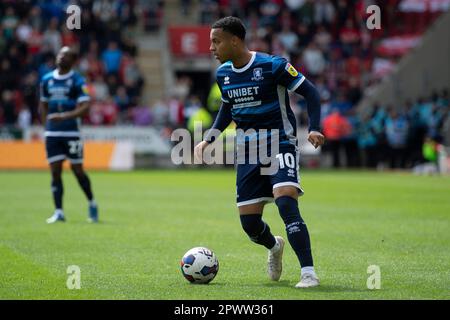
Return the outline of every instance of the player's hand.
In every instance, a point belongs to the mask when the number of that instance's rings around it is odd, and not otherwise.
[[[53,113],[47,116],[47,118],[48,120],[57,122],[60,121],[66,120],[67,118],[65,114],[66,113]]]
[[[197,162],[202,162],[203,156],[203,152],[205,148],[209,143],[205,141],[203,141],[201,142],[195,146],[194,151],[194,156]]]
[[[308,140],[317,150],[317,148],[325,143],[325,139],[324,135],[317,131],[311,131],[308,136]]]

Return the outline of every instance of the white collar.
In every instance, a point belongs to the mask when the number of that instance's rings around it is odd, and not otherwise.
[[[256,56],[256,52],[252,51],[252,56],[250,60],[244,67],[240,68],[239,69],[234,67],[233,64],[231,64],[232,68],[233,71],[239,73],[245,72],[246,70],[250,68],[254,61]]]
[[[53,72],[53,78],[57,80],[64,80],[70,78],[73,74],[73,70],[71,70],[66,74],[60,75],[57,68]]]

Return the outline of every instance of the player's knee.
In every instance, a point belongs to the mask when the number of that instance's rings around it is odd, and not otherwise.
[[[287,196],[292,198],[297,199],[299,194],[299,190],[296,187],[292,186],[283,186],[274,189],[273,192],[275,198],[278,198]]]
[[[276,199],[275,202],[278,208],[280,215],[285,223],[285,224],[289,224],[295,221],[298,221],[303,222],[303,220],[300,214],[298,207],[298,201],[295,199],[291,197],[287,196],[283,196]]]
[[[262,220],[262,215],[260,214],[251,214],[247,215],[240,215],[240,217],[241,225],[243,229],[252,241],[257,242],[258,240],[258,236],[263,232],[265,227],[266,227],[265,223]]]

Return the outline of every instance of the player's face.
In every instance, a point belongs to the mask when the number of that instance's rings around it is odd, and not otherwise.
[[[216,59],[218,59],[222,63],[231,60],[233,48],[235,44],[233,40],[233,36],[227,32],[225,32],[221,29],[217,28],[218,29],[211,29],[210,36],[211,43],[210,47],[210,51],[212,52]]]
[[[59,52],[56,58],[56,63],[59,68],[65,69],[69,69],[72,67],[73,61],[73,55],[69,48],[67,47],[63,47]]]

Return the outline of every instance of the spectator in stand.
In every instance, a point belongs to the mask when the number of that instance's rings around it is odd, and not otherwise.
[[[329,0],[318,0],[314,2],[314,21],[316,25],[331,26],[334,20],[335,16],[335,10],[332,4]]]
[[[349,80],[349,87],[347,92],[346,99],[350,104],[352,107],[357,105],[360,100],[362,96],[362,92],[361,91],[359,82],[357,77],[350,77]]]
[[[445,146],[448,148],[450,148],[450,108],[447,108],[447,109],[446,113],[444,117],[442,129],[443,141],[444,146]]]
[[[218,2],[214,0],[201,0],[199,6],[200,4],[200,23],[204,25],[209,25],[213,23],[214,21],[218,19],[219,15],[219,9]]]
[[[311,41],[308,46],[303,53],[303,62],[306,69],[307,74],[314,78],[322,74],[325,69],[326,64],[324,56],[322,52],[315,43]]]
[[[298,38],[297,34],[293,32],[288,24],[284,24],[281,32],[278,36],[279,39],[285,49],[290,53],[296,52],[298,47]]]
[[[168,99],[169,114],[169,123],[172,128],[186,127],[186,125],[184,117],[184,106],[182,102],[174,96],[173,96]]]
[[[51,54],[47,54],[47,55],[43,57],[44,61],[38,68],[38,71],[39,79],[42,79],[43,76],[49,72],[50,72],[56,68],[55,61],[55,57]]]
[[[151,125],[153,121],[153,117],[150,108],[146,106],[137,106],[131,110],[131,115],[133,120],[133,124],[139,126],[146,126]]]
[[[5,15],[4,16],[1,20],[1,24],[3,29],[3,36],[7,39],[13,39],[14,37],[14,31],[19,23],[19,20],[17,16],[13,7],[7,7],[5,11]]]
[[[23,18],[17,27],[16,32],[16,36],[18,41],[28,43],[32,35],[33,29],[26,18]]]
[[[102,62],[104,63],[104,67],[107,74],[118,74],[121,61],[122,57],[122,52],[118,47],[118,43],[114,41],[110,41],[107,48],[102,54]]]
[[[31,117],[30,122],[37,118],[38,114],[37,108],[38,104],[38,96],[36,88],[39,84],[38,83],[38,74],[35,70],[26,75],[23,83],[20,90],[23,96],[23,103],[28,107],[23,109],[29,109]]]
[[[374,106],[372,115],[371,120],[371,124],[376,135],[377,146],[376,144],[378,157],[377,160],[377,169],[382,170],[385,166],[388,160],[389,148],[387,143],[385,127],[386,121],[388,115],[385,108],[381,107],[377,102]]]
[[[59,28],[58,19],[55,17],[51,19],[47,30],[44,32],[42,42],[43,40],[43,44],[49,48],[51,53],[55,55],[58,53],[62,46],[62,42],[61,35]]]
[[[351,109],[346,112],[345,116],[349,124],[349,132],[343,137],[342,141],[345,152],[346,158],[346,166],[351,168],[355,168],[360,166],[360,156],[358,146],[358,135],[360,123],[359,118],[357,114],[355,109]]]
[[[409,125],[406,117],[399,114],[395,108],[389,107],[389,114],[386,120],[385,127],[385,132],[387,141],[389,148],[389,162],[391,168],[405,168],[406,164],[406,151]]]
[[[13,92],[9,90],[4,90],[1,97],[0,108],[0,112],[2,116],[4,124],[8,126],[13,126],[15,123],[17,119],[17,115],[15,109],[14,97],[14,93]]]
[[[18,112],[17,123],[18,127],[22,130],[25,130],[29,128],[31,124],[32,116],[32,115],[29,108],[26,106],[22,106],[20,109],[19,114]]]
[[[332,40],[332,36],[323,25],[319,25],[317,31],[314,36],[314,40],[313,40],[317,45],[319,49],[323,52],[328,52],[330,44],[331,44]]]
[[[123,121],[127,118],[127,113],[130,106],[130,102],[131,102],[129,97],[127,94],[126,88],[124,86],[120,86],[119,88],[118,86],[117,92],[114,98],[114,100],[119,109],[119,116],[122,122]]]
[[[309,26],[314,24],[314,17],[315,19],[314,13],[315,9],[314,4],[315,0],[306,0],[305,2],[298,12],[299,20]]]
[[[117,123],[118,115],[118,111],[119,113],[118,107],[114,101],[112,97],[108,96],[106,100],[102,102],[103,122],[104,125],[114,125]]]
[[[349,18],[345,21],[345,26],[340,29],[339,34],[340,41],[342,42],[343,48],[344,51],[346,55],[350,55],[352,54],[353,46],[357,44],[360,40],[360,34],[359,30],[355,27],[353,20]]]
[[[153,122],[152,124],[158,127],[163,127],[167,125],[168,124],[169,112],[169,108],[165,101],[161,100],[157,100],[153,105],[151,109],[153,117]]]
[[[335,109],[339,110],[339,112],[344,113],[345,113],[351,109],[353,107],[352,106],[345,96],[345,93],[343,89],[340,89],[337,98],[332,104],[332,108]]]
[[[102,101],[106,100],[109,94],[108,92],[108,88],[102,75],[98,75],[92,84],[93,93],[93,98],[98,101]]]
[[[95,79],[98,77],[103,75],[104,71],[104,67],[102,62],[98,59],[96,54],[94,52],[90,52],[80,59],[79,67],[80,71],[84,74],[86,74],[89,79]]]
[[[212,86],[208,95],[207,102],[208,111],[209,111],[214,119],[215,119],[222,104],[222,95],[219,87],[217,83],[218,82],[214,82]]]
[[[363,166],[370,168],[376,168],[378,163],[377,142],[377,136],[375,131],[369,113],[363,116],[358,132],[358,146],[362,152]]]
[[[341,165],[341,158],[340,154],[343,147],[343,138],[349,135],[351,131],[351,126],[347,119],[343,116],[341,114],[338,109],[333,109],[332,113],[325,118],[323,122],[323,132],[326,138],[326,143],[324,147],[327,151],[331,152],[333,161],[333,167],[338,169]]]

